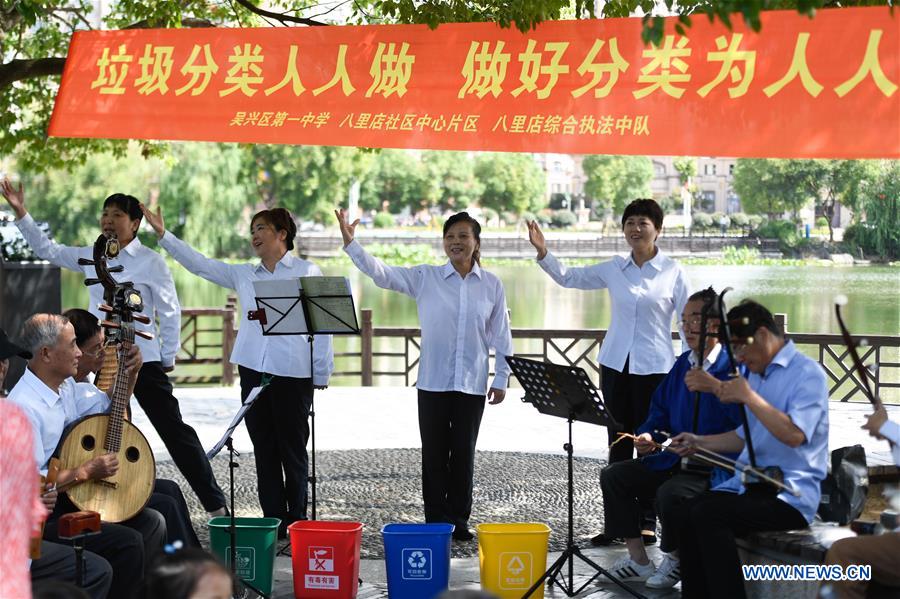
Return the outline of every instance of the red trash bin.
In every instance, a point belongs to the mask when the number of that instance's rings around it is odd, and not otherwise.
[[[303,520],[292,523],[288,528],[291,544],[294,594],[297,599],[353,599],[357,596],[361,539],[363,526],[360,522],[337,521],[314,521]]]

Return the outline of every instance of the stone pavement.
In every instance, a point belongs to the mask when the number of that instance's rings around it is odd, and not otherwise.
[[[318,519],[355,520],[364,523],[360,599],[387,597],[380,529],[387,522],[421,522],[419,450],[415,389],[403,387],[353,388],[336,386],[316,395],[316,437],[318,485]],[[482,522],[545,522],[551,527],[550,552],[564,549],[566,528],[566,462],[561,445],[568,439],[565,420],[541,415],[521,400],[521,390],[513,388],[504,404],[486,407],[478,445],[472,525]],[[606,459],[606,431],[598,427],[577,423],[574,427],[575,465],[575,541],[584,549],[589,537],[602,529],[602,508],[598,482],[599,472]],[[229,388],[183,388],[177,390],[185,420],[196,428],[205,447],[211,448],[239,405],[237,387]],[[883,444],[863,435],[858,428],[870,408],[865,405],[835,405],[832,409],[832,448],[862,442],[868,451],[885,451]],[[235,436],[235,445],[242,453],[236,475],[236,515],[259,516],[251,445],[242,425]],[[159,461],[159,475],[180,480],[191,507],[195,528],[205,542],[208,537],[205,515],[185,482],[169,462],[164,446],[135,404],[135,422],[148,437]],[[454,543],[451,571],[451,589],[479,588],[477,542]],[[275,597],[293,597],[290,557],[280,556],[276,563]],[[606,568],[626,552],[623,547],[585,549],[585,555]],[[625,597],[630,595],[608,582],[600,585],[591,584],[579,597]],[[227,493],[227,456],[221,455],[211,461],[219,481]],[[676,591],[653,592],[638,584],[636,590],[650,597],[678,596]],[[576,566],[576,586],[593,574],[580,562]],[[565,596],[558,588],[546,594],[547,598]],[[650,556],[659,562],[658,549],[653,548]],[[892,418],[897,418],[900,409],[891,406]],[[548,565],[559,555],[551,552]]]

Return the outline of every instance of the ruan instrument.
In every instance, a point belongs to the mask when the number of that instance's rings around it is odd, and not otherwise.
[[[107,304],[99,307],[109,316],[103,323],[110,346],[114,347],[117,360],[113,368],[103,367],[96,386],[106,390],[111,402],[108,414],[87,416],[74,423],[64,437],[61,445],[60,460],[64,469],[76,469],[87,461],[102,455],[112,453],[117,454],[119,466],[116,474],[103,479],[82,481],[66,490],[70,499],[80,510],[98,512],[104,521],[121,522],[134,516],[144,508],[152,493],[155,480],[155,460],[148,442],[140,430],[124,418],[129,400],[129,375],[125,366],[127,354],[137,335],[152,339],[150,334],[135,330],[134,321],[149,323],[149,318],[135,313],[143,309],[141,296],[130,282],[118,283],[110,273],[122,271],[121,266],[111,268],[107,267],[107,258],[113,258],[118,252],[118,242],[101,234],[93,246],[93,260],[80,259],[79,264],[95,266],[97,278],[84,281],[88,285],[100,283],[104,288],[104,298]]]

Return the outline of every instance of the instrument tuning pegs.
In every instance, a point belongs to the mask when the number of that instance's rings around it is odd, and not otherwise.
[[[108,313],[112,313],[113,312],[113,308],[108,305],[104,304],[101,304],[97,307],[100,311]]]
[[[136,314],[132,314],[132,318],[136,321],[145,324],[150,324],[151,321],[150,318],[144,315],[138,314],[134,313]]]
[[[152,340],[153,339],[153,335],[144,331],[141,331],[135,330],[135,335],[143,338],[148,340]]]
[[[116,273],[121,272],[125,269],[123,265],[118,265],[116,266],[107,268],[108,272],[112,273]]]
[[[78,264],[84,266],[90,266],[95,264],[96,263],[92,260],[84,258],[79,258],[78,260]]]
[[[121,324],[110,321],[104,320],[101,323],[102,326],[108,328],[112,329],[116,329],[121,328]]]
[[[87,278],[83,281],[86,286],[90,286],[95,285],[101,283],[101,280],[96,278]]]

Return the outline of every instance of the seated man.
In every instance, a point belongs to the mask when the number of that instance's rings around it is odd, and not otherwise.
[[[41,540],[39,558],[30,561],[30,576],[33,583],[48,580],[75,580],[75,556],[73,547]],[[112,571],[108,563],[102,557],[85,550],[84,557],[83,588],[92,599],[104,599],[108,593],[112,578]],[[20,443],[24,434],[29,440],[33,439],[31,424],[24,415],[16,407],[16,416],[1,409],[12,404],[0,401],[0,412],[4,415],[0,419],[4,424],[3,433],[0,438],[5,441]],[[27,360],[32,357],[31,353],[13,343],[2,329],[0,329],[0,400],[4,398],[3,392],[9,357],[17,355]],[[57,494],[49,484],[41,499],[46,510],[42,522],[48,513],[53,513],[56,504]],[[30,468],[34,468],[34,448],[25,449],[29,454]],[[8,590],[4,585],[4,579],[0,576],[0,596],[4,596]],[[17,430],[19,419],[28,428],[22,435]],[[10,459],[12,455],[5,446],[0,457]],[[0,469],[0,473],[4,473],[2,483],[8,483],[6,476],[7,468]],[[15,492],[4,487],[1,495]],[[12,596],[16,594],[10,591],[8,595]]]
[[[719,468],[700,471],[682,471],[679,454],[666,451],[653,453],[666,436],[653,432],[661,430],[673,434],[693,430],[696,410],[696,433],[713,434],[732,430],[740,424],[740,414],[737,406],[725,406],[709,393],[701,393],[698,397],[687,388],[686,381],[698,366],[717,379],[726,380],[730,372],[728,359],[714,337],[707,337],[702,359],[698,358],[700,342],[701,312],[713,304],[717,296],[711,287],[691,295],[683,310],[681,325],[690,350],[681,355],[653,394],[647,419],[636,431],[635,446],[642,458],[609,464],[601,473],[601,486],[603,494],[606,534],[625,538],[628,555],[616,562],[610,569],[613,575],[624,581],[645,581],[650,588],[669,588],[679,582],[678,527],[671,524],[670,515],[678,505],[709,488],[711,476],[714,484],[727,478],[727,473]],[[661,527],[661,548],[666,554],[658,570],[647,555],[641,535],[641,504],[654,500]],[[715,333],[718,323],[718,318],[709,318],[706,332]]]
[[[147,506],[159,512],[165,518],[168,544],[180,540],[186,546],[201,547],[191,522],[189,509],[180,488],[174,481],[165,479],[156,479],[153,492]],[[75,328],[76,344],[82,353],[75,378],[76,382],[91,382],[103,365],[104,357],[105,335],[98,319],[91,313],[84,309],[74,308],[62,313]]]
[[[732,326],[734,354],[749,371],[749,375],[724,382],[699,371],[689,387],[713,393],[724,403],[739,404],[745,410],[756,462],[760,468],[778,466],[782,471],[784,485],[800,496],[766,483],[745,484],[740,473],[686,503],[677,516],[682,525],[680,550],[683,597],[745,597],[744,585],[735,538],[756,531],[773,531],[805,528],[814,518],[820,499],[820,486],[827,473],[828,449],[828,390],[824,372],[818,363],[799,352],[792,341],[787,341],[770,312],[755,301],[746,300],[729,311],[728,318]],[[738,462],[747,466],[752,460],[745,444],[744,429],[740,427],[734,431],[713,435],[679,434],[673,440],[673,445],[685,456],[703,449],[718,452],[741,452]]]
[[[63,316],[37,313],[29,318],[22,327],[21,342],[33,355],[24,374],[9,395],[9,400],[21,407],[31,422],[35,438],[35,456],[40,468],[44,470],[62,437],[65,426],[84,416],[109,410],[109,398],[92,384],[74,382],[80,352],[77,348],[74,329]],[[147,554],[161,550],[165,540],[165,524],[159,513],[145,509],[122,525],[103,522],[101,534],[87,537],[84,548],[105,558],[113,568],[113,579],[110,593],[111,597],[128,597],[141,584]],[[61,470],[56,483],[62,485],[77,478],[98,480],[113,475],[119,469],[116,454],[107,454],[89,460],[75,469]],[[76,509],[66,497],[60,496],[55,511],[45,526],[44,540],[57,541],[57,515]],[[134,351],[129,357],[130,383],[132,387],[141,362],[139,351]]]
[[[872,581],[861,580],[845,580],[831,583],[836,594],[841,599],[865,598],[869,584],[873,581],[891,587],[900,587],[900,528],[880,535],[852,537],[836,541],[829,549],[825,557],[825,563],[831,565],[840,565],[846,570],[849,565],[871,565]],[[882,405],[868,419],[864,427],[871,435],[889,442],[895,464],[900,465],[900,424],[889,420],[885,409]],[[892,504],[893,510],[900,510],[900,497],[895,496]]]

